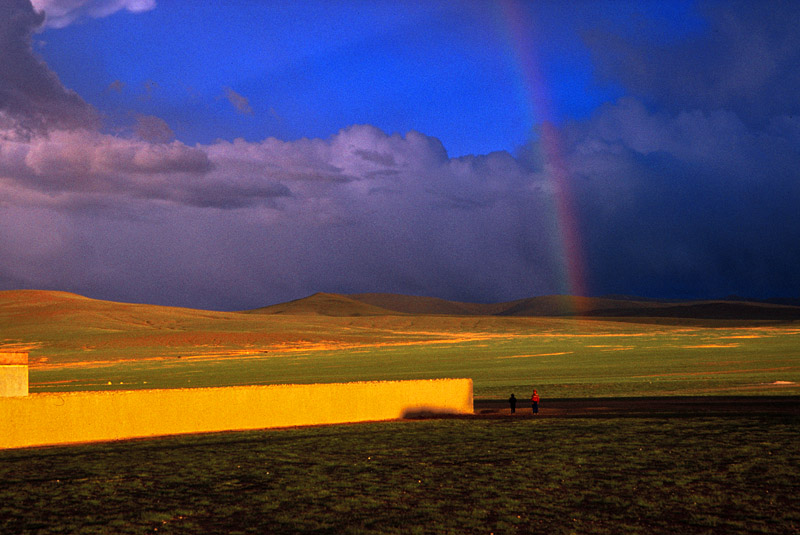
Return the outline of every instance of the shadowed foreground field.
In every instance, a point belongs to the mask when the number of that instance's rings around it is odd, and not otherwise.
[[[800,528],[800,509],[795,494],[800,485],[800,436],[798,416],[755,413],[714,416],[615,416],[537,419],[522,416],[463,420],[425,420],[219,434],[69,447],[0,451],[0,533],[479,533],[797,533]]]

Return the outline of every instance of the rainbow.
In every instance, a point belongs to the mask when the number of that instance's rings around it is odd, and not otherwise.
[[[571,177],[558,130],[555,125],[547,84],[541,72],[535,39],[535,24],[524,3],[518,0],[506,0],[501,3],[501,24],[508,39],[511,51],[518,69],[518,74],[523,88],[532,124],[542,125],[538,132],[545,170],[554,194],[554,215],[559,233],[558,240],[562,261],[559,285],[559,293],[578,297],[587,295],[584,273],[584,262],[577,215],[572,198]],[[580,299],[574,299],[572,304],[574,312],[580,312]]]

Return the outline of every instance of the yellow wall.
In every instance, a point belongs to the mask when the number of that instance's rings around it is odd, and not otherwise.
[[[0,397],[21,396],[27,396],[29,392],[28,387],[28,366],[6,365],[0,365]]]
[[[9,448],[122,439],[162,435],[382,420],[394,419],[417,412],[472,413],[472,379],[440,379],[436,380],[369,382],[331,384],[252,386],[243,387],[32,394],[26,397],[0,399],[0,448]]]
[[[19,396],[27,396],[29,391],[28,382],[28,356],[27,352],[0,352],[0,397]]]

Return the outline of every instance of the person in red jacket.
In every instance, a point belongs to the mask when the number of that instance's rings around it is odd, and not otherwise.
[[[539,401],[540,399],[538,394],[536,390],[534,389],[531,397],[532,407],[532,411],[533,415],[538,414],[539,406]]]

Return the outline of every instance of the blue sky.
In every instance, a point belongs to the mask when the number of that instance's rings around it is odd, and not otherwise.
[[[714,298],[733,294],[761,298],[800,295],[800,68],[800,4],[793,1],[601,1],[420,2],[416,1],[199,2],[135,0],[0,0],[0,289],[39,288],[71,291],[96,298],[222,309],[254,308],[318,292],[395,292],[485,303],[548,294],[623,294],[667,298]]]
[[[238,2],[166,2],[147,12],[133,14],[123,11],[102,19],[84,18],[65,28],[49,28],[37,35],[39,52],[63,83],[113,120],[123,122],[131,111],[164,118],[182,142],[193,143],[240,137],[253,142],[271,136],[289,140],[305,137],[327,137],[352,124],[372,124],[388,133],[418,130],[441,140],[451,157],[514,149],[528,141],[535,123],[541,120],[530,107],[508,18],[524,16],[540,61],[541,77],[552,103],[553,121],[587,117],[600,103],[612,101],[625,93],[615,82],[597,80],[589,49],[582,41],[582,32],[603,26],[656,42],[668,42],[703,29],[703,22],[690,3],[551,2],[519,3],[511,8],[492,2]],[[253,113],[240,114],[225,98],[227,87],[246,98]]]

